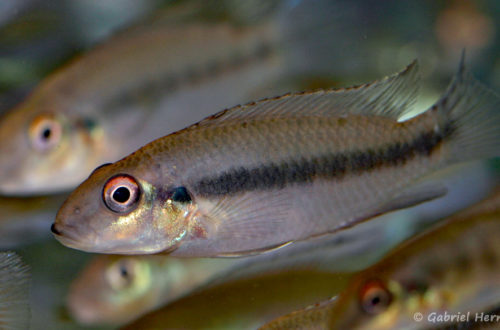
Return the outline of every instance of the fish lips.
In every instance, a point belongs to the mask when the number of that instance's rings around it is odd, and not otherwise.
[[[62,226],[56,222],[51,225],[51,231],[56,239],[62,244],[68,247],[75,249],[82,250],[88,252],[99,252],[95,250],[95,244],[91,242],[84,244],[80,236],[74,227],[68,226]]]

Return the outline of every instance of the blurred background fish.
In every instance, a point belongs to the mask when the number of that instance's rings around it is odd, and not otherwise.
[[[154,139],[178,129],[221,109],[267,96],[273,96],[288,91],[279,87],[279,80],[309,72],[305,61],[288,58],[288,54],[294,54],[293,49],[302,47],[305,38],[310,53],[324,52],[325,39],[315,40],[316,48],[310,40],[316,26],[328,27],[326,22],[304,21],[302,28],[292,14],[296,9],[284,9],[274,13],[263,14],[256,23],[241,24],[227,19],[220,21],[197,19],[171,23],[167,18],[155,23],[144,23],[112,37],[49,76],[34,89],[30,96],[0,119],[0,153],[11,155],[0,159],[0,191],[4,194],[20,195],[49,193],[73,188],[87,177],[93,169],[104,163],[115,161]]]
[[[499,275],[500,245],[498,238],[500,231],[500,191],[497,191],[492,197],[440,223],[434,228],[398,246],[378,263],[355,276],[345,290],[336,299],[281,318],[263,327],[263,329],[296,328],[341,329],[345,328],[368,329],[391,329],[431,327],[435,325],[430,318],[433,313],[465,314],[488,311],[497,306],[500,301],[500,279]],[[415,312],[423,315],[423,320],[414,320]]]
[[[25,329],[29,328],[30,320],[30,301],[29,296],[30,280],[29,267],[24,264],[19,256],[12,252],[0,252],[0,328],[5,329]]]
[[[176,299],[184,295],[205,282],[216,274],[219,274],[240,261],[235,259],[176,259],[165,256],[116,256],[107,255],[95,257],[79,276],[72,284],[68,296],[68,306],[71,313],[81,324],[124,324],[153,309]]]

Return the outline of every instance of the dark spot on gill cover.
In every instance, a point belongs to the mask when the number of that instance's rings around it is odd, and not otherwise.
[[[186,188],[181,186],[182,187],[177,187],[173,189],[173,192],[171,198],[174,202],[184,203],[188,203],[192,201],[191,197]]]
[[[157,189],[157,198],[163,203],[167,201],[167,200],[171,200],[175,202],[185,204],[185,203],[189,203],[193,200],[192,199],[190,194],[186,188],[182,186],[178,186],[180,187],[174,187],[167,189],[165,189],[161,188]]]

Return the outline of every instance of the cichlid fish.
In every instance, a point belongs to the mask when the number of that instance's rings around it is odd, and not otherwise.
[[[222,272],[235,264],[239,260],[231,259],[176,259],[165,256],[121,256],[106,255],[95,257],[71,285],[67,301],[68,309],[79,323],[88,324],[125,324],[152,310],[178,298],[186,294],[216,274]]]
[[[57,194],[57,195],[33,197],[10,197],[0,196],[0,249],[6,249],[21,245],[28,244],[43,238],[49,238],[50,233],[48,230],[58,209],[67,197],[67,194]]]
[[[84,180],[95,167],[121,158],[154,139],[176,130],[228,106],[284,92],[281,88],[260,90],[261,85],[270,85],[275,81],[294,73],[301,65],[286,57],[289,52],[302,44],[302,36],[290,36],[284,28],[292,23],[285,13],[275,20],[271,17],[254,25],[239,25],[235,23],[193,20],[184,23],[167,19],[157,24],[148,24],[125,31],[80,57],[42,81],[28,98],[0,119],[0,193],[14,195],[40,194],[72,189]],[[305,21],[304,31],[311,29]]]
[[[291,271],[268,275],[262,275],[223,284],[201,290],[174,302],[146,315],[123,329],[220,329],[254,329],[277,316],[284,311],[290,311],[318,300],[319,297],[328,297],[325,292],[338,292],[343,289],[351,274],[334,274],[315,271],[305,271]]]
[[[400,245],[378,263],[353,277],[348,286],[336,299],[282,317],[266,325],[261,329],[280,329],[284,328],[305,329],[401,329],[436,327],[445,323],[432,323],[432,315],[457,314],[470,312],[473,318],[475,313],[489,310],[497,306],[500,301],[500,239],[500,191],[494,196],[439,224],[428,231]],[[421,313],[422,319],[417,323],[414,318],[415,313]]]
[[[459,70],[446,93],[434,106],[417,116],[404,121],[397,120],[411,109],[418,86],[417,62],[413,63],[400,73],[377,82],[349,89],[329,90],[291,94],[251,103],[220,112],[192,126],[154,141],[119,161],[96,169],[69,197],[59,211],[52,229],[57,239],[66,246],[90,252],[126,254],[144,254],[166,252],[178,256],[230,256],[256,253],[315,236],[340,231],[380,214],[441,196],[446,192],[441,184],[414,182],[439,169],[462,161],[500,156],[500,98],[476,81],[466,69],[462,60]]]
[[[70,312],[79,323],[88,324],[124,324],[153,309],[171,302],[195,290],[265,274],[277,273],[293,270],[327,272],[335,273],[352,271],[352,264],[362,265],[380,255],[390,240],[383,226],[367,223],[358,227],[363,230],[348,231],[332,238],[323,237],[300,242],[267,254],[262,254],[242,259],[176,259],[169,256],[125,256],[107,255],[99,256],[92,260],[71,285],[67,301]],[[367,251],[377,250],[376,256],[371,256]]]
[[[29,291],[30,280],[29,269],[21,260],[19,256],[12,252],[2,252],[0,255],[0,329],[28,329],[30,322]]]

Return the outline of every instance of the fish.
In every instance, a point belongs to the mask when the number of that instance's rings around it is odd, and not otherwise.
[[[237,22],[194,19],[182,21],[167,18],[156,23],[144,23],[121,32],[57,70],[42,81],[24,101],[0,118],[0,154],[10,156],[0,158],[0,193],[4,195],[40,195],[71,190],[81,183],[98,165],[116,161],[152,140],[199,120],[225,107],[284,92],[275,82],[305,69],[299,69],[301,61],[288,60],[286,55],[302,44],[305,37],[292,37],[283,27],[295,23],[280,14],[279,18],[262,20],[254,24],[237,24]],[[305,22],[303,32],[312,30]],[[262,84],[275,87],[261,90]]]
[[[437,316],[446,313],[455,315],[480,312],[495,309],[500,301],[500,242],[498,238],[500,231],[500,189],[489,198],[455,215],[440,222],[425,232],[412,238],[393,249],[388,255],[374,265],[354,276],[344,290],[335,298],[279,318],[262,327],[261,329],[301,328],[332,329],[382,329],[425,328],[445,325],[445,322],[433,323]]]
[[[333,238],[319,238],[297,243],[271,253],[242,258],[220,258],[216,259],[174,258],[167,255],[128,256],[120,255],[103,255],[93,258],[72,283],[66,300],[69,312],[78,323],[88,325],[102,324],[121,325],[133,320],[146,313],[176,300],[193,292],[251,277],[274,274],[290,271],[314,271],[328,273],[345,273],[354,271],[353,264],[362,265],[380,256],[390,245],[390,237],[381,225],[374,226],[369,223],[353,233],[349,232]],[[365,252],[370,249],[376,251],[373,256]]]
[[[476,80],[466,69],[463,56],[457,74],[440,100],[418,116],[402,121],[397,120],[411,109],[419,83],[417,62],[413,62],[404,71],[373,83],[346,89],[295,93],[238,106],[218,113],[184,129],[151,142],[120,161],[97,168],[68,198],[61,207],[51,228],[56,238],[65,246],[89,252],[121,254],[143,254],[168,253],[174,256],[203,257],[248,255],[272,250],[294,242],[347,229],[378,215],[443,196],[447,189],[438,182],[425,180],[426,175],[457,163],[499,156],[500,124],[499,97]]]
[[[107,324],[118,325],[127,323],[146,313],[186,294],[216,274],[220,273],[234,265],[237,259],[177,259],[164,256],[129,256],[104,255],[94,258],[71,284],[67,298],[67,306],[72,316],[81,324]]]
[[[30,280],[29,267],[25,265],[19,256],[13,252],[0,252],[0,328],[5,329],[29,329],[30,320],[29,291],[30,285]]]
[[[14,197],[0,196],[0,249],[9,249],[23,245],[50,238],[50,233],[49,229],[58,209],[69,194],[56,194],[52,195],[31,197]]]
[[[170,328],[195,329],[254,329],[284,311],[291,311],[297,306],[303,306],[318,300],[319,296],[326,298],[325,292],[340,292],[351,275],[347,273],[334,274],[317,271],[296,271],[257,276],[211,287],[196,292],[148,314],[126,326],[122,329],[147,329]]]

